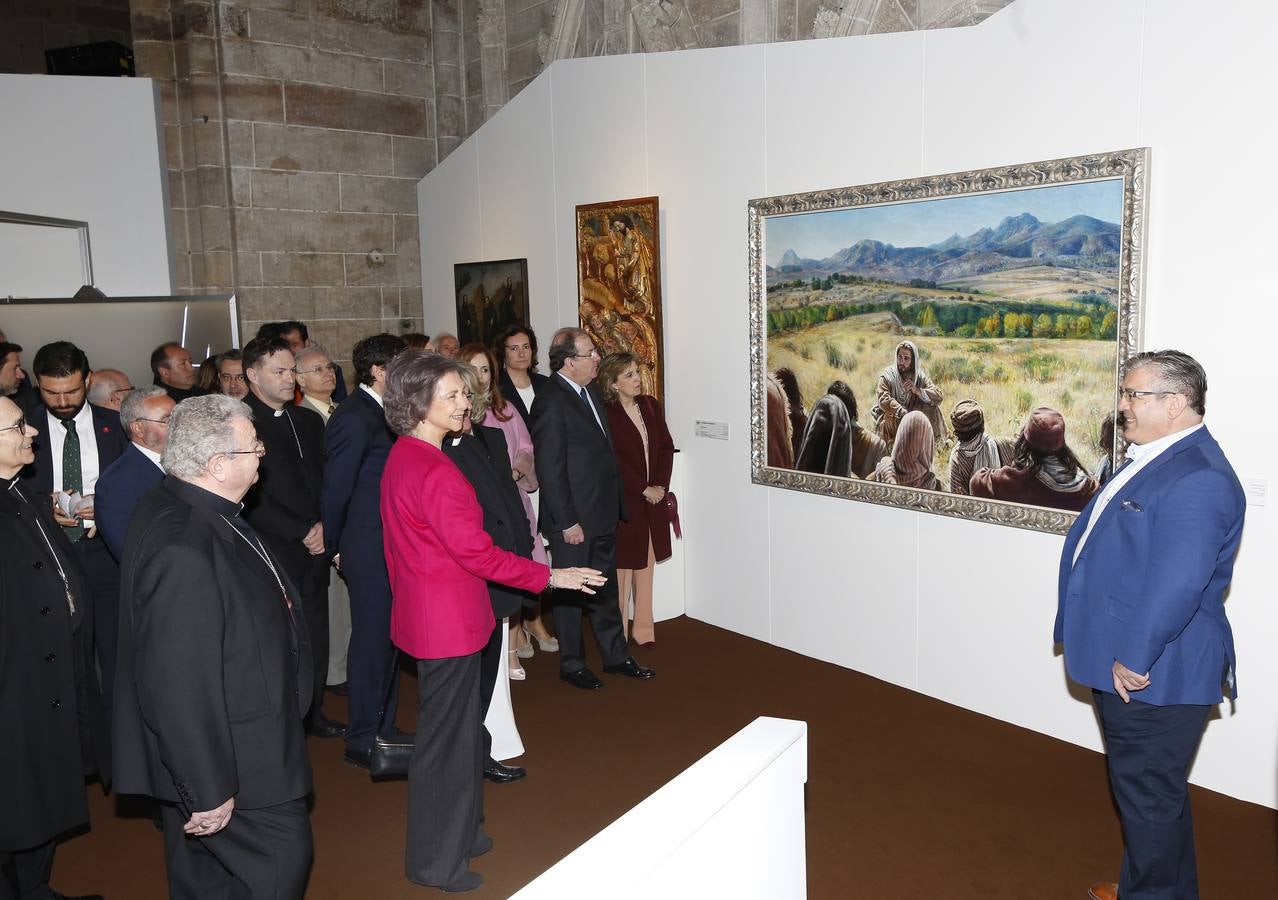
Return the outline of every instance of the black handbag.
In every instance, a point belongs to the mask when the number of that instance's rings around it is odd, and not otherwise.
[[[389,740],[377,735],[374,743],[370,759],[370,777],[374,780],[387,780],[407,777],[409,765],[414,746],[413,741]]]

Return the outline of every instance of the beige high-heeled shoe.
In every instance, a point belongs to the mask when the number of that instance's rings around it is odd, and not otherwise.
[[[551,653],[560,651],[560,646],[556,637],[549,636],[545,639],[543,639],[527,629],[523,628],[525,635],[532,641],[536,641],[538,648],[543,652]],[[528,647],[529,651],[527,658],[532,657],[531,642]]]
[[[512,649],[508,651],[508,675],[510,680],[515,681],[521,681],[526,680],[526,672],[519,661],[516,650]]]

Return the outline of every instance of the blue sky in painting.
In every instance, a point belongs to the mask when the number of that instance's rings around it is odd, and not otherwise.
[[[1082,213],[1113,224],[1121,221],[1122,178],[1053,186],[881,206],[773,217],[764,220],[765,257],[768,264],[775,265],[787,249],[793,249],[802,258],[822,259],[863,239],[874,239],[897,247],[928,246],[945,240],[955,233],[965,237],[985,227],[994,227],[1006,217],[1028,212],[1044,223],[1055,223]]]

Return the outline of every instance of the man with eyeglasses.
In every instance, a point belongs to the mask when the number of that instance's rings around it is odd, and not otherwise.
[[[167,439],[169,418],[176,404],[162,387],[152,386],[134,390],[125,400],[120,411],[121,425],[132,440],[127,450],[101,474],[98,480],[95,497],[96,520],[107,547],[117,561],[122,560],[126,536],[136,508],[142,498],[162,480],[161,458]]]
[[[241,400],[249,394],[247,380],[244,374],[241,351],[237,349],[231,349],[218,355],[216,359],[216,366],[218,374],[217,392]]]
[[[186,900],[211,897],[302,898],[313,852],[307,802],[313,781],[301,722],[311,699],[312,664],[303,607],[298,590],[270,543],[242,515],[242,499],[257,479],[263,450],[246,405],[227,396],[211,395],[183,400],[172,412],[162,462],[167,475],[139,504],[125,547],[122,575],[121,653],[114,741],[117,790],[159,800],[170,897]]]
[[[329,652],[328,582],[330,575],[324,545],[320,506],[325,456],[323,419],[314,411],[294,405],[296,360],[287,343],[280,339],[254,339],[243,348],[242,358],[251,393],[242,401],[252,410],[258,435],[267,450],[260,467],[261,479],[245,498],[245,516],[280,560],[299,592],[309,627],[314,670],[312,681],[313,699],[308,720],[310,733],[320,737],[344,736],[346,726],[325,716],[322,707]]]
[[[96,528],[93,500],[99,475],[128,448],[128,440],[115,411],[89,403],[87,397],[93,379],[85,352],[70,342],[58,341],[40,347],[33,360],[32,371],[37,391],[26,416],[42,435],[34,445],[35,461],[23,473],[36,494],[49,498],[54,518],[71,542],[76,559],[90,585],[93,632],[108,712],[111,706],[118,618],[119,569]],[[81,507],[64,509],[57,504],[60,495],[81,497]]]
[[[53,521],[46,501],[17,476],[34,458],[33,440],[40,434],[10,397],[0,398],[0,568],[0,746],[0,897],[62,898],[48,887],[57,843],[66,834],[82,831],[90,820],[85,788],[85,773],[97,771],[108,782],[109,739],[91,650],[92,624],[87,588],[68,541]]]
[[[1111,787],[1122,824],[1124,849],[1119,882],[1092,885],[1091,900],[1199,897],[1187,776],[1211,708],[1223,697],[1236,698],[1234,643],[1224,607],[1244,521],[1245,495],[1232,467],[1203,423],[1207,382],[1201,364],[1179,350],[1138,353],[1126,365],[1118,403],[1118,424],[1128,445],[1125,461],[1077,518],[1066,539],[1060,565],[1058,610],[1053,639],[1062,644],[1070,678],[1091,689],[1105,742]]]
[[[129,378],[124,372],[114,369],[95,369],[92,374],[88,397],[90,403],[119,412],[125,397],[135,389]]]
[[[533,406],[531,433],[536,450],[535,465],[540,485],[538,525],[549,541],[556,566],[588,566],[604,572],[609,580],[593,595],[557,588],[553,613],[560,646],[560,678],[577,688],[590,691],[604,686],[585,665],[581,617],[587,614],[601,651],[605,672],[640,679],[653,678],[654,670],[641,666],[628,654],[618,603],[615,558],[615,533],[617,522],[627,514],[602,397],[594,381],[601,359],[588,334],[580,328],[561,328],[553,337],[548,354],[552,375]]]

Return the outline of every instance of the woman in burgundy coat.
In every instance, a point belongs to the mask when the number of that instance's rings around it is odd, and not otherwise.
[[[600,366],[598,381],[604,395],[614,449],[622,478],[628,520],[619,522],[616,533],[616,559],[619,599],[623,629],[628,629],[628,610],[633,590],[634,608],[633,628],[627,630],[641,647],[655,643],[652,594],[654,564],[671,556],[670,521],[663,501],[668,490],[673,461],[674,446],[658,401],[643,393],[636,356],[624,352],[609,355]]]

